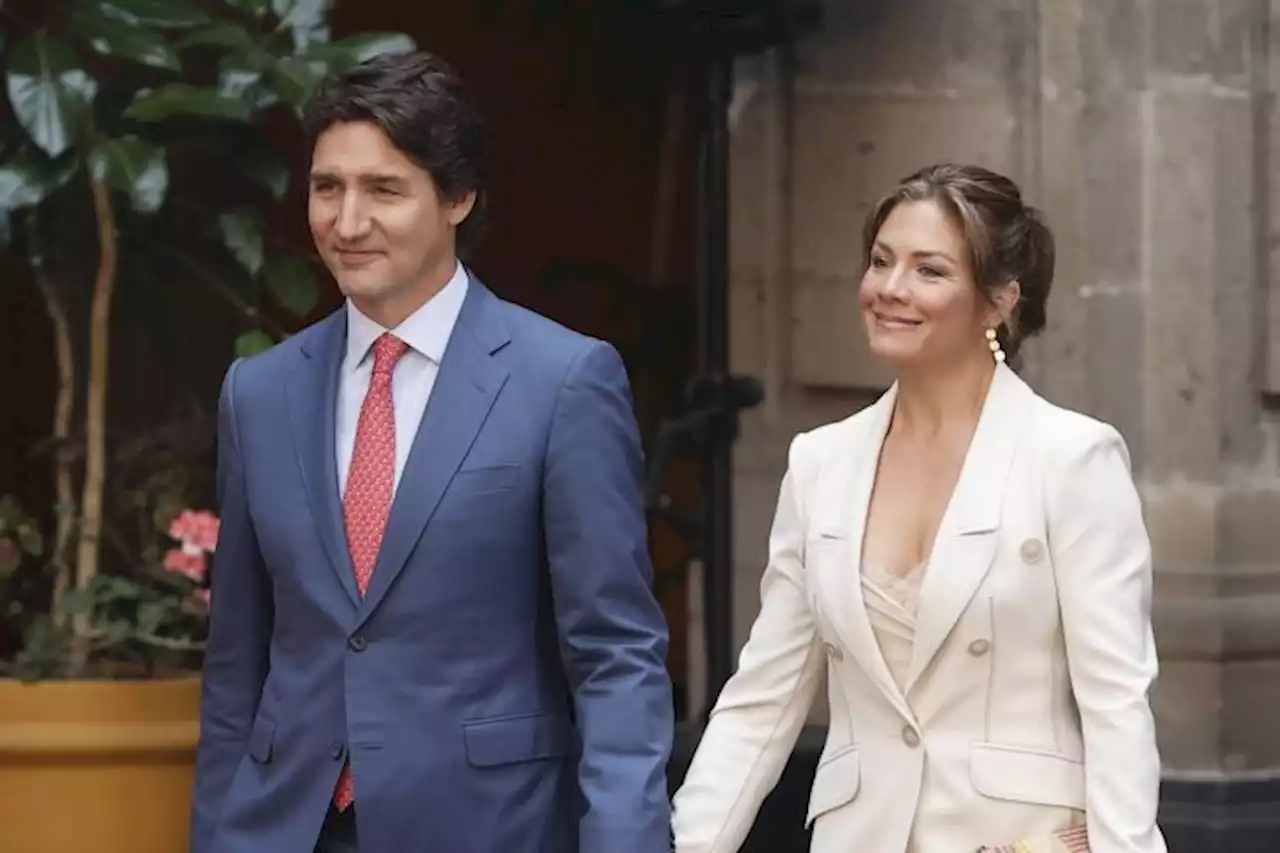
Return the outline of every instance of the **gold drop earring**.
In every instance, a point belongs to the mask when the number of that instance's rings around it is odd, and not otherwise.
[[[1006,356],[997,338],[997,332],[995,328],[986,328],[985,335],[988,347],[996,363],[1004,363]]]

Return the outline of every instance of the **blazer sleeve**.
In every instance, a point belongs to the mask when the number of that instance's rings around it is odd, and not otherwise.
[[[544,476],[544,527],[552,600],[564,667],[574,698],[576,723],[582,747],[577,777],[584,811],[579,822],[579,849],[615,853],[666,853],[669,849],[670,807],[665,773],[673,739],[674,717],[670,677],[665,664],[669,630],[654,592],[642,500],[643,461],[624,364],[613,346],[593,341],[571,366],[561,389],[549,437]]]
[[[270,581],[260,553],[249,510],[236,413],[236,379],[241,360],[229,367],[219,400],[217,482],[220,528],[210,579],[210,623],[202,675],[202,697],[199,746],[197,750],[190,846],[192,853],[206,853],[211,849],[218,816],[242,757],[267,674],[274,607]]]
[[[824,665],[806,592],[804,557],[805,530],[798,493],[797,449],[805,438],[802,434],[791,445],[788,471],[783,478],[769,540],[769,558],[761,582],[761,608],[739,657],[737,669],[719,695],[688,772],[674,799],[674,832],[676,853],[736,853],[745,841],[761,805],[779,779],[821,683]]]
[[[1165,845],[1156,823],[1161,770],[1149,692],[1159,669],[1152,627],[1152,568],[1151,549],[1125,443],[1117,431],[1104,425],[1074,452],[1066,454],[1049,490],[1049,544],[1057,579],[1070,680],[1081,717],[1084,744],[1087,825],[1092,853],[1164,853]]]

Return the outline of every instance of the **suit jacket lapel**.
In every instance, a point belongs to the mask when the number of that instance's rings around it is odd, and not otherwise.
[[[287,388],[290,421],[309,505],[320,540],[339,581],[353,602],[358,604],[360,599],[345,533],[339,489],[336,455],[335,420],[338,382],[346,338],[346,311],[339,310],[318,324],[302,343],[300,364],[291,376]]]
[[[448,485],[470,449],[509,375],[491,356],[509,342],[510,336],[496,311],[497,299],[474,277],[469,281],[468,295],[448,344],[425,412],[402,473],[369,588],[362,602],[358,623],[362,624],[376,609],[396,579],[438,505]]]
[[[1005,486],[1020,436],[1026,428],[1025,421],[1031,396],[1030,389],[1008,368],[1000,364],[993,379],[959,477],[938,532],[920,590],[915,645],[905,688],[909,693],[945,641],[987,575],[995,558]]]
[[[886,663],[870,623],[861,584],[861,555],[868,509],[876,477],[880,452],[890,422],[896,396],[896,384],[868,410],[871,417],[865,428],[851,443],[851,447],[840,451],[834,464],[821,475],[819,512],[815,520],[816,538],[830,540],[829,547],[836,549],[834,559],[818,562],[818,582],[825,607],[820,605],[843,642],[868,676],[908,720],[913,716]]]

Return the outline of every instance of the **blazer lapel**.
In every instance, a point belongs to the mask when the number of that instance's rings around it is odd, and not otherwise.
[[[915,644],[905,689],[908,693],[920,678],[972,600],[994,561],[1006,484],[1019,439],[1026,428],[1025,421],[1032,392],[1007,366],[999,365],[993,379],[959,477],[938,532],[920,589]]]
[[[511,339],[496,311],[497,299],[472,276],[464,305],[447,347],[429,401],[403,470],[367,594],[362,602],[357,628],[374,612],[406,564],[409,555],[437,507],[447,487],[474,442],[509,374],[491,356]]]
[[[861,585],[861,556],[866,520],[882,447],[892,415],[897,389],[895,384],[868,410],[871,417],[864,431],[851,442],[853,446],[838,455],[833,465],[823,473],[819,489],[820,505],[829,509],[820,511],[815,521],[815,535],[834,550],[833,558],[817,563],[817,580],[822,596],[817,607],[826,613],[827,619],[863,670],[906,719],[915,719],[885,661],[871,626]]]
[[[346,336],[345,311],[339,310],[318,324],[301,346],[302,361],[291,376],[287,388],[289,415],[308,502],[321,543],[340,582],[353,602],[358,604],[360,599],[346,538],[339,491],[335,441],[335,419],[338,382]]]

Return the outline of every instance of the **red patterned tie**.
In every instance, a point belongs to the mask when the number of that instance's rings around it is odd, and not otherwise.
[[[395,366],[408,349],[408,344],[389,334],[383,334],[373,343],[374,363],[369,388],[360,411],[344,500],[344,521],[357,583],[361,596],[367,592],[392,504],[394,489],[396,450],[395,417],[392,388],[392,379]],[[336,787],[333,800],[338,809],[345,810],[355,798],[350,763],[344,766]]]

